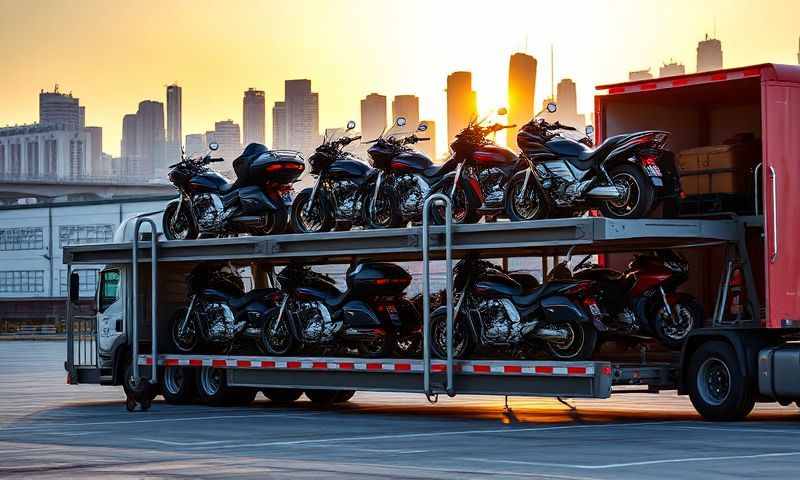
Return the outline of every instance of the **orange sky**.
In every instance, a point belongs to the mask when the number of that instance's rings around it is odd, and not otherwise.
[[[38,117],[38,90],[60,83],[62,90],[73,92],[87,108],[87,124],[104,127],[104,150],[118,156],[122,115],[133,112],[141,99],[165,100],[164,86],[176,80],[183,88],[184,135],[211,129],[214,121],[230,118],[241,123],[241,92],[250,86],[266,90],[268,138],[271,131],[270,105],[283,97],[283,79],[309,77],[320,96],[320,128],[341,126],[350,118],[358,120],[359,99],[373,91],[388,95],[414,93],[421,97],[421,117],[439,122],[439,150],[444,150],[444,84],[448,72],[471,69],[481,111],[504,105],[508,58],[513,51],[527,51],[539,59],[538,99],[549,94],[549,44],[556,47],[556,78],[571,77],[578,83],[579,105],[584,112],[591,109],[592,86],[601,82],[625,80],[628,70],[657,67],[671,57],[686,64],[688,72],[695,71],[695,43],[715,27],[722,42],[726,67],[764,62],[797,63],[800,0],[749,1],[641,0],[547,2],[529,0],[509,1],[326,0],[256,0],[82,1],[0,0],[0,125],[33,122]]]

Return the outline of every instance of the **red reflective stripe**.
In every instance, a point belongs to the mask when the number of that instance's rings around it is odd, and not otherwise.
[[[434,372],[440,373],[441,372],[446,372],[446,365],[440,364],[435,364],[431,366],[431,371]]]
[[[584,367],[568,367],[567,369],[567,373],[571,375],[573,374],[578,375],[585,375],[586,373],[586,368]]]
[[[314,369],[327,369],[327,362],[313,362],[312,367]]]
[[[684,78],[682,78],[678,79],[672,80],[672,86],[684,86],[689,84],[688,79]]]
[[[247,360],[238,360],[237,363],[237,367],[242,367],[247,368],[251,367],[251,361]]]
[[[522,373],[522,367],[517,365],[506,365],[502,368],[504,369],[504,373]]]
[[[397,371],[410,371],[411,369],[411,364],[405,363],[399,363],[394,365],[394,370]]]
[[[711,75],[711,80],[714,81],[726,80],[727,78],[727,73],[723,72],[719,72],[721,73],[716,73]]]
[[[153,361],[151,357],[149,357],[149,356],[145,358],[145,365],[152,365]]]
[[[742,72],[744,76],[760,76],[761,74],[761,69],[759,68],[748,68],[750,69],[746,69]]]
[[[382,364],[380,363],[367,363],[366,365],[366,369],[369,370],[382,370]]]
[[[190,359],[189,361],[189,365],[192,366],[202,366],[202,360],[196,359]]]
[[[224,360],[212,360],[212,366],[215,367],[226,367],[227,365],[226,361]]]
[[[472,370],[476,373],[490,373],[492,368],[488,365],[474,365]]]
[[[612,94],[624,93],[626,89],[624,88],[626,87],[613,87],[609,89],[609,93]]]
[[[603,375],[607,376],[611,376],[612,372],[612,368],[608,366],[604,367],[602,367],[601,372]]]
[[[177,359],[167,359],[164,361],[164,365],[167,366],[175,366],[179,365],[179,360]]]
[[[261,364],[261,368],[274,368],[276,365],[274,361],[262,361]]]
[[[538,374],[552,374],[553,372],[553,367],[547,366],[536,366],[535,369],[535,373]]]
[[[645,83],[640,86],[640,90],[644,91],[647,90],[653,90],[657,88],[657,84],[655,83]]]
[[[294,369],[301,368],[302,365],[301,362],[295,361],[289,361],[291,362],[287,362],[287,368]]]
[[[354,368],[354,364],[351,362],[340,362],[338,366],[339,369],[347,370],[351,370]]]

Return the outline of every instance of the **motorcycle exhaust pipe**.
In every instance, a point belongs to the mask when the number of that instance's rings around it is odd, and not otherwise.
[[[569,340],[569,332],[565,329],[546,327],[536,328],[532,333],[532,336],[544,341],[553,342],[563,342]]]
[[[384,330],[380,329],[369,329],[347,328],[343,333],[344,337],[348,340],[353,341],[364,341],[377,340],[385,336]]]
[[[264,217],[254,216],[238,216],[230,219],[227,221],[234,222],[239,224],[252,225],[260,225],[264,223]]]
[[[592,198],[606,200],[616,200],[621,198],[622,194],[616,187],[612,186],[598,186],[586,192],[585,195]]]

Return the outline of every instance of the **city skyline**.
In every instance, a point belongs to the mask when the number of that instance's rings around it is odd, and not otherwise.
[[[310,78],[320,96],[320,127],[334,127],[359,118],[358,100],[374,90],[389,97],[410,92],[420,98],[420,117],[438,121],[441,141],[446,136],[444,80],[451,71],[471,71],[480,113],[506,104],[508,56],[519,50],[540,60],[536,106],[551,92],[549,48],[555,45],[555,78],[571,78],[577,83],[579,111],[591,111],[593,85],[625,79],[629,70],[657,65],[672,56],[694,71],[697,43],[716,26],[717,36],[724,44],[726,68],[763,62],[796,63],[798,26],[789,13],[797,2],[773,1],[768,9],[752,2],[675,2],[666,18],[656,2],[581,2],[579,15],[572,9],[558,9],[533,3],[503,2],[481,12],[482,23],[496,26],[484,41],[469,42],[446,35],[439,20],[446,17],[453,26],[469,18],[478,4],[427,3],[410,0],[402,5],[355,1],[345,10],[326,2],[306,2],[303,16],[297,16],[297,6],[288,2],[228,2],[224,10],[199,2],[141,2],[119,5],[87,0],[77,9],[53,2],[15,2],[0,0],[4,14],[0,21],[0,38],[7,75],[0,79],[0,125],[34,123],[37,110],[35,93],[58,82],[86,103],[87,124],[103,126],[104,151],[118,156],[123,116],[142,99],[164,100],[164,84],[176,81],[183,89],[183,133],[202,132],[216,120],[230,118],[242,125],[241,92],[252,86],[267,92],[267,106],[279,101],[285,79]],[[393,18],[393,22],[361,22],[362,11],[370,11],[377,18]],[[412,56],[399,53],[397,45],[420,44]],[[658,18],[659,22],[637,22],[632,18]],[[266,130],[272,132],[271,115],[267,117]],[[267,35],[254,35],[269,24]],[[547,14],[548,22],[532,21]],[[673,36],[671,41],[649,41]],[[122,23],[107,18],[126,18]]]

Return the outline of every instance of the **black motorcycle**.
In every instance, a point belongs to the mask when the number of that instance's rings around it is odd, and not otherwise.
[[[305,169],[304,161],[297,152],[285,151],[270,151],[264,145],[251,143],[233,163],[237,180],[230,184],[226,177],[209,168],[207,164],[224,161],[220,158],[211,158],[210,153],[198,158],[193,158],[183,155],[180,162],[170,166],[169,179],[180,193],[179,199],[168,202],[163,215],[163,231],[169,240],[182,240],[202,237],[220,237],[240,234],[261,235],[281,233],[285,230],[288,220],[287,204],[291,203],[292,183],[298,179]],[[210,151],[218,150],[218,145],[212,142]]]
[[[530,164],[525,170],[517,173],[508,183],[506,193],[506,214],[513,221],[531,220],[549,217],[578,216],[591,209],[599,209],[604,216],[611,218],[644,218],[655,208],[659,200],[679,194],[680,186],[672,155],[666,155],[665,145],[670,133],[662,131],[645,131],[608,137],[599,147],[592,148],[589,138],[572,138],[576,129],[556,122],[551,124],[540,118],[535,118],[521,128],[517,136],[517,142],[522,151],[522,157]],[[551,103],[547,106],[551,113],[556,111],[556,105]]]
[[[276,276],[285,294],[277,312],[272,312],[265,324],[263,342],[271,355],[284,355],[305,347],[326,352],[355,347],[361,356],[373,358],[387,357],[395,353],[406,356],[418,353],[421,343],[421,324],[415,307],[405,297],[403,292],[411,281],[411,276],[403,268],[391,263],[365,262],[352,265],[346,273],[347,288],[343,293],[329,276],[313,271],[307,266],[290,264]]]
[[[456,301],[454,312],[453,353],[455,358],[466,358],[477,347],[495,351],[499,348],[511,350],[513,354],[525,356],[544,348],[552,357],[563,360],[590,359],[596,345],[598,327],[602,328],[602,313],[591,293],[592,283],[584,281],[561,281],[548,279],[540,287],[533,283],[524,287],[492,263],[472,255],[460,260],[454,269],[454,285]],[[437,357],[446,359],[446,307],[439,307],[431,315],[432,350]]]
[[[317,176],[313,188],[306,188],[297,195],[293,201],[290,220],[293,231],[298,233],[325,232],[333,229],[346,230],[355,225],[365,224],[364,206],[369,195],[368,180],[373,169],[365,162],[353,154],[344,150],[350,143],[361,138],[360,136],[349,137],[345,135],[340,138],[327,138],[308,159],[312,175]],[[345,133],[355,128],[355,122],[349,121]]]
[[[440,166],[434,165],[430,158],[420,152],[414,150],[408,146],[430,138],[418,137],[415,133],[405,136],[391,134],[391,130],[369,143],[374,144],[367,150],[376,173],[372,175],[369,182],[370,196],[365,207],[365,216],[368,228],[384,228],[404,226],[410,222],[415,223],[421,222],[424,203],[429,196],[435,193],[445,193],[453,197],[453,223],[467,223],[471,221],[470,212],[475,209],[470,197],[465,196],[466,183],[454,193],[453,187],[457,173],[458,161],[450,161]],[[435,206],[433,216],[434,223],[444,224],[444,213],[436,214],[441,209]],[[393,128],[406,126],[406,119],[403,117],[398,117]],[[423,123],[416,128],[417,133],[427,131],[427,125]]]
[[[219,352],[230,353],[241,339],[255,342],[262,353],[267,353],[261,340],[264,321],[270,312],[276,312],[282,296],[280,291],[274,288],[254,289],[245,294],[243,282],[237,272],[231,266],[212,264],[201,264],[190,272],[187,278],[189,306],[179,310],[173,315],[170,328],[172,342],[180,353],[214,353]]]

